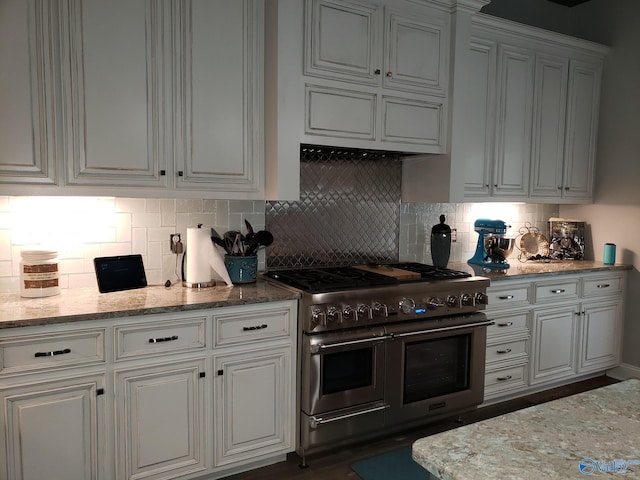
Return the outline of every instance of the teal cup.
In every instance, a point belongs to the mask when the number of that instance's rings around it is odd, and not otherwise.
[[[243,256],[225,255],[225,265],[231,281],[235,284],[251,283],[256,282],[257,272],[257,256]]]
[[[610,243],[604,243],[603,263],[607,265],[614,265],[616,260],[616,244]]]

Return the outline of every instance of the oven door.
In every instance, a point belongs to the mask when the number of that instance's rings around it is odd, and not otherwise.
[[[302,335],[301,407],[301,411],[309,415],[332,411],[383,400],[384,388],[385,341],[387,337],[383,328],[368,328],[342,332],[337,332],[314,335]]]
[[[389,419],[394,424],[419,421],[464,410],[477,405],[483,401],[486,346],[486,328],[491,324],[481,312],[469,315],[442,319],[426,328],[424,322],[413,322],[391,328],[393,339],[387,342],[387,400],[390,404]]]

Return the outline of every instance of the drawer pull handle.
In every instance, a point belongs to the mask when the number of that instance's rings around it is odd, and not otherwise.
[[[503,300],[510,300],[514,298],[514,296],[512,295],[507,295],[503,296],[499,296],[498,299]]]
[[[510,375],[506,375],[508,376],[497,377],[497,380],[500,381],[506,381],[512,379],[512,376]]]
[[[49,357],[71,353],[71,351],[69,348],[65,348],[65,349],[53,351],[43,352],[36,352],[33,357]]]
[[[500,354],[506,354],[511,352],[513,350],[509,348],[501,350],[497,350],[497,353]]]
[[[550,291],[552,292],[550,293],[558,294],[565,293],[565,289],[555,289]]]
[[[154,338],[150,338],[148,342],[152,344],[166,342],[178,340],[179,337],[176,335],[169,337]]]
[[[243,331],[251,331],[264,329],[268,328],[268,325],[267,324],[263,324],[261,325],[251,326],[247,326],[243,327]]]
[[[502,327],[508,327],[513,325],[513,322],[509,321],[508,322],[498,323],[497,326]]]
[[[597,288],[609,288],[610,286],[610,284],[599,284],[598,283]]]

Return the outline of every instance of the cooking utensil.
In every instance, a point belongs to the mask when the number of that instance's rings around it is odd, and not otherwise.
[[[245,251],[245,256],[250,256],[255,255],[260,246],[268,246],[272,244],[274,239],[272,234],[267,231],[262,230],[255,233],[255,234],[247,244],[247,247]]]
[[[249,221],[245,219],[244,221],[247,232],[245,236],[245,242],[249,242],[254,236],[255,235],[254,230],[252,226]]]

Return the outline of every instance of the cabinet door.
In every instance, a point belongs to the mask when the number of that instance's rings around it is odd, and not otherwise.
[[[581,198],[590,199],[593,195],[593,188],[599,108],[601,65],[572,60],[569,67],[568,107],[567,112],[567,136],[565,144],[564,189],[563,195],[567,198]]]
[[[385,13],[385,64],[384,87],[442,96],[446,96],[447,92],[448,44],[448,24],[444,18],[438,19],[435,13],[429,20],[420,15],[413,14],[387,9]]]
[[[562,193],[563,177],[566,103],[568,70],[569,62],[567,58],[538,53],[536,57],[532,152],[532,180],[530,195],[534,197],[560,197]]]
[[[104,471],[104,433],[106,427],[103,390],[105,382],[103,376],[90,376],[21,386],[0,390],[0,403],[2,407],[0,414],[0,423],[5,429],[0,435],[0,480],[76,479],[81,480],[96,480],[106,478]]]
[[[575,304],[563,307],[558,307],[552,310],[543,310],[535,312],[532,333],[532,353],[531,384],[544,382],[574,375],[577,363],[577,342],[579,313]]]
[[[7,0],[0,2],[0,77],[0,184],[22,184],[51,185],[57,183],[56,166],[59,154],[56,133],[58,126],[55,99],[59,97],[55,81],[56,71],[53,54],[55,50],[53,25],[54,5],[47,2],[38,2],[34,0]]]
[[[215,466],[218,467],[252,459],[264,454],[287,453],[293,449],[291,428],[294,416],[291,395],[291,346],[214,357],[214,368],[218,376],[215,385],[215,423],[216,427]]]
[[[582,326],[579,373],[598,370],[618,365],[620,357],[620,332],[622,317],[622,302],[617,299],[602,301],[595,303],[584,303],[582,311]]]
[[[170,113],[170,104],[167,100],[165,75],[169,75],[164,43],[168,37],[164,29],[165,14],[159,2],[120,0],[105,2],[94,0],[84,0],[71,2],[61,2],[61,54],[64,108],[64,142],[67,183],[74,185],[133,186],[166,186],[165,160],[170,151],[167,141],[166,126]]]
[[[176,84],[176,114],[174,135],[176,158],[176,187],[183,189],[204,189],[222,192],[243,192],[259,199],[264,190],[263,170],[262,103],[264,4],[255,0],[230,1],[226,0],[192,0],[175,3],[175,18],[177,23],[174,27]]]
[[[465,73],[469,79],[464,90],[453,94],[462,97],[461,101],[464,105],[464,115],[454,119],[454,129],[461,129],[461,134],[454,133],[457,137],[458,146],[462,141],[462,149],[464,157],[464,173],[465,177],[464,190],[465,197],[489,197],[494,153],[495,115],[495,98],[497,47],[495,42],[478,38],[472,38],[468,54],[468,68]]]
[[[363,2],[357,2],[329,0],[307,0],[305,7],[305,45],[304,54],[305,58],[304,71],[305,75],[326,77],[374,85],[379,83],[381,64],[379,40],[380,34],[380,9],[376,5]]]
[[[532,51],[507,44],[500,44],[498,51],[498,94],[497,128],[494,176],[494,188],[493,195],[497,197],[516,197],[523,198],[528,196],[531,137],[531,113],[533,96],[532,91],[534,64]]]
[[[116,402],[117,474],[119,479],[150,479],[174,477],[203,471],[206,467],[206,447],[205,436],[207,422],[204,407],[204,383],[205,361],[201,360],[119,371],[115,373]]]

